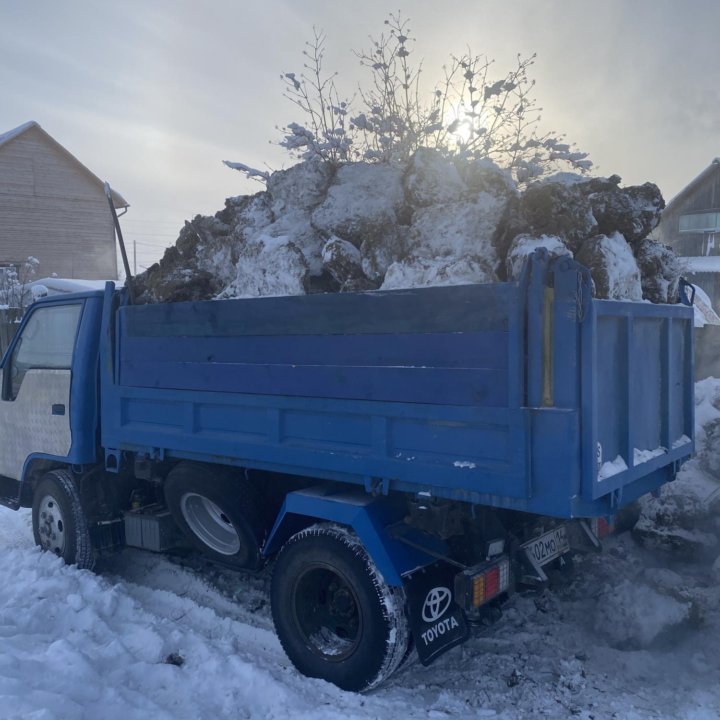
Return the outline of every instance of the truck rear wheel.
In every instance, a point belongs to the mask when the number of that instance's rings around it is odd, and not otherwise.
[[[32,510],[32,523],[35,542],[44,550],[54,553],[70,565],[76,565],[80,568],[92,569],[95,563],[95,557],[86,520],[77,487],[70,472],[60,469],[51,471],[44,475],[34,492]]]
[[[297,669],[307,676],[325,679],[345,690],[360,691],[376,687],[395,671],[405,656],[409,641],[409,632],[404,610],[405,600],[403,589],[387,585],[357,537],[348,529],[340,526],[320,524],[306,529],[293,536],[285,545],[278,556],[272,578],[271,601],[274,623],[283,648]]]
[[[168,475],[165,485],[165,498],[173,518],[196,548],[216,561],[246,569],[257,569],[261,561],[260,548],[266,529],[265,515],[256,487],[240,474],[234,474],[229,470],[193,463],[180,463]]]

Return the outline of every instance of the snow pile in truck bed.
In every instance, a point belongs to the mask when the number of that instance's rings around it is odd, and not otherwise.
[[[680,268],[672,251],[646,237],[658,223],[664,200],[654,184],[621,188],[619,177],[592,178],[562,173],[519,189],[508,173],[490,162],[447,159],[434,150],[420,149],[406,164],[350,163],[337,168],[314,159],[268,175],[267,190],[253,196],[228,198],[224,209],[212,217],[198,216],[184,226],[175,245],[167,250],[162,260],[137,279],[141,298],[148,302],[385,289],[487,282],[518,278],[526,255],[543,246],[554,255],[574,256],[592,270],[597,297],[675,302]]]

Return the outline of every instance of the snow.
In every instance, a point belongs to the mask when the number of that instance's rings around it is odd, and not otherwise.
[[[598,473],[598,482],[620,473],[628,469],[628,467],[624,459],[618,454],[614,460],[603,463]]]
[[[564,256],[572,258],[572,253],[565,245],[559,237],[543,234],[537,237],[527,234],[519,234],[513,241],[508,251],[506,262],[507,276],[512,279],[519,279],[526,260],[532,253],[541,248],[547,250],[551,257],[557,257]]]
[[[703,327],[708,324],[713,325],[720,325],[720,318],[716,313],[712,306],[710,298],[700,286],[694,284],[695,293],[693,301],[694,315],[694,327]]]
[[[388,290],[435,286],[446,286],[494,282],[496,277],[492,269],[482,262],[470,257],[462,257],[458,259],[440,257],[431,259],[425,258],[415,258],[393,263],[388,269],[381,290]]]
[[[695,256],[685,257],[681,258],[683,263],[689,272],[693,273],[714,272],[720,272],[720,256]]]
[[[420,148],[411,159],[404,181],[406,192],[413,203],[418,206],[425,206],[434,204],[451,203],[468,192],[468,188],[461,178],[457,166],[449,159],[443,157],[438,151],[427,148]]]
[[[581,174],[564,171],[548,175],[533,182],[534,185],[559,184],[569,186],[573,186],[587,181],[587,176]]]
[[[576,259],[583,264],[587,264],[593,271],[593,277],[596,283],[601,282],[607,286],[607,293],[603,292],[602,296],[612,300],[642,300],[641,280],[637,262],[628,243],[621,233],[615,232],[608,236],[600,235],[592,239],[593,248],[587,257],[583,254],[585,250],[585,245],[578,254]],[[601,257],[602,261],[598,262]]]
[[[74,293],[103,290],[107,282],[118,282],[113,280],[95,280],[71,279],[52,277],[46,277],[29,283],[28,286],[34,294],[35,288],[42,288],[46,290],[46,295],[52,295],[70,293]]]
[[[689,619],[690,603],[682,603],[671,597],[662,594],[648,585],[638,585],[625,578],[620,584],[607,587],[599,597],[594,620],[596,631],[605,637],[613,647],[637,649],[647,647],[669,627],[685,622]]]
[[[266,171],[262,171],[239,162],[235,162],[224,160],[223,164],[232,169],[235,169],[246,174],[247,178],[252,178],[267,181],[270,173]]]
[[[709,607],[702,632],[687,623],[689,600],[675,600],[657,587],[632,583],[648,557],[631,554],[632,541],[626,536],[613,540],[607,553],[580,559],[577,578],[562,591],[515,597],[499,623],[425,668],[413,660],[394,675],[386,685],[366,696],[343,692],[325,682],[303,678],[291,667],[273,632],[267,604],[268,572],[252,577],[130,550],[105,562],[98,575],[62,566],[60,561],[33,548],[27,511],[0,510],[0,679],[1,717],[64,720],[101,717],[111,720],[209,718],[290,718],[328,720],[467,717],[583,719],[716,718],[720,707],[720,673],[715,658],[720,621],[717,588],[701,585],[699,599]],[[679,584],[692,584],[696,570],[684,571]],[[665,636],[666,645],[652,645]]]
[[[367,237],[379,234],[384,235],[394,230],[398,220],[396,213],[404,203],[401,168],[387,165],[356,163],[342,166],[337,171],[334,184],[329,187],[325,199],[312,213],[312,225],[321,232],[328,235],[335,234],[359,246]]]
[[[638,465],[649,461],[656,457],[664,455],[667,451],[667,449],[663,447],[659,447],[653,450],[634,448],[633,456],[633,464]]]
[[[411,256],[429,258],[444,256],[456,258],[463,256],[476,256],[483,259],[494,270],[498,264],[497,252],[493,244],[493,237],[506,205],[506,198],[487,192],[481,192],[471,201],[450,202],[418,208],[414,213],[409,241]]]
[[[381,687],[365,695],[344,692],[324,682],[301,677],[288,661],[272,629],[267,597],[272,566],[255,575],[216,568],[193,556],[161,556],[130,549],[100,562],[96,574],[65,566],[54,556],[40,553],[33,545],[29,511],[0,508],[0,717],[45,720],[227,719],[265,720],[269,718],[336,720],[415,718],[551,718],[555,720],[716,720],[720,715],[720,665],[716,660],[720,631],[720,589],[712,557],[703,564],[638,548],[629,532],[606,539],[603,553],[577,556],[575,575],[560,578],[554,590],[513,596],[496,626],[474,630],[470,640],[425,669],[413,658]],[[718,478],[703,471],[702,459],[713,450],[711,426],[720,416],[720,381],[708,378],[695,386],[700,452],[666,488],[707,500],[720,489]]]
[[[27,130],[33,127],[40,127],[35,121],[29,121],[15,128],[0,134],[0,146],[19,136]]]

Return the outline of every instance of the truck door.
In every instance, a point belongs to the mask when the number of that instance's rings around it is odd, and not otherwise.
[[[37,454],[63,459],[69,454],[72,442],[70,426],[70,395],[73,354],[84,302],[80,300],[66,304],[52,303],[36,306],[29,314],[12,346],[11,354],[5,360],[1,375],[0,418],[0,475],[20,481],[25,462],[29,455]]]

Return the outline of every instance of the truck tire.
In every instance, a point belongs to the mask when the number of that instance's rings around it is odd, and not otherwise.
[[[77,487],[70,472],[63,469],[49,471],[44,475],[34,492],[32,508],[32,524],[35,543],[46,551],[53,552],[64,560],[66,564],[92,570],[96,561],[86,520]]]
[[[368,690],[380,684],[395,671],[405,657],[409,642],[409,633],[405,610],[404,589],[389,586],[382,577],[356,535],[344,526],[317,524],[297,533],[284,546],[278,556],[272,576],[271,605],[275,628],[285,652],[298,670],[306,676],[324,679],[345,690],[356,691]]]
[[[256,570],[261,564],[260,548],[267,528],[262,502],[256,487],[240,474],[221,468],[195,463],[184,462],[179,464],[169,473],[165,483],[165,499],[174,520],[194,546],[205,555],[218,562],[238,568]]]

